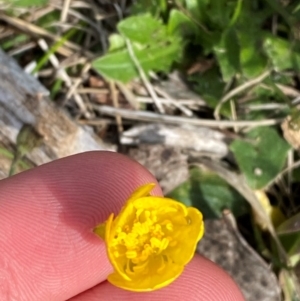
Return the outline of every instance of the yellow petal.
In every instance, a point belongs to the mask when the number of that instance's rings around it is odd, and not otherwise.
[[[197,243],[202,237],[204,232],[204,227],[202,215],[196,208],[187,207],[181,203],[171,199],[148,195],[155,185],[151,183],[142,186],[132,194],[114,220],[114,214],[111,214],[106,223],[98,226],[94,230],[96,234],[105,239],[108,257],[114,268],[114,273],[108,276],[108,281],[117,286],[124,289],[134,291],[152,291],[163,287],[169,284],[177,278],[182,272],[186,264],[190,261],[194,254]]]
[[[132,201],[132,203],[137,210],[141,208],[143,209],[148,208],[154,209],[158,209],[167,213],[168,211],[171,213],[175,211],[173,210],[178,210],[184,214],[185,216],[187,213],[187,207],[183,204],[172,199],[161,197],[151,196],[147,196],[149,197],[141,197]]]
[[[148,195],[155,186],[155,183],[150,183],[141,186],[132,193],[128,200],[129,201],[131,201]]]
[[[133,207],[133,203],[135,200],[143,197],[149,195],[150,191],[155,187],[155,183],[151,183],[143,185],[134,191],[126,202],[124,206],[122,208],[120,212],[114,221],[112,228],[112,236],[114,236],[116,230],[119,225],[124,225],[129,221],[132,219]]]
[[[105,240],[107,230],[108,231],[110,231],[111,225],[114,216],[113,212],[109,217],[107,221],[96,226],[93,230],[93,232],[104,240]],[[107,226],[108,223],[108,228]]]
[[[178,243],[173,247],[168,249],[168,254],[176,263],[184,265],[190,261],[194,255],[198,242],[202,237],[204,233],[204,224],[202,219],[202,215],[197,209],[190,207],[192,208],[188,208],[188,214],[189,222],[185,225],[174,225],[174,234],[173,238]]]
[[[106,223],[105,230],[105,241],[107,242],[110,237],[110,234],[113,220],[114,216],[114,215],[115,214],[111,213]]]
[[[154,271],[150,271],[149,275],[143,276],[133,280],[129,281],[124,280],[118,273],[114,273],[108,276],[108,281],[114,285],[118,287],[126,290],[138,292],[142,292],[153,291],[164,287],[168,285],[172,282],[179,277],[182,272],[184,267],[180,265],[173,264],[169,264],[165,269],[165,273],[161,274],[155,274]]]
[[[112,225],[113,223],[114,214],[112,213],[109,217],[106,223],[105,232],[105,239],[107,246],[107,254],[111,263],[115,269],[120,275],[123,275],[123,278],[127,279],[125,280],[130,280],[130,279],[127,275],[123,273],[122,269],[121,269],[117,259],[112,252],[111,253],[109,247],[109,243],[111,240]]]

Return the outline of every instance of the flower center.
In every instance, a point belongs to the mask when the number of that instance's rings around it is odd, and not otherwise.
[[[166,250],[168,246],[172,246],[176,245],[176,241],[171,237],[173,229],[173,223],[168,219],[159,218],[156,210],[148,210],[140,209],[135,212],[135,217],[131,224],[127,224],[122,227],[117,228],[116,234],[112,242],[114,249],[113,253],[115,257],[125,256],[127,259],[127,266],[124,268],[132,272],[139,270],[148,260],[150,256],[160,256],[163,267],[168,259],[166,255],[162,254],[164,250]]]

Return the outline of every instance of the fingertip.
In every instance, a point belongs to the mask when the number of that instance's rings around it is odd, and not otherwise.
[[[138,301],[142,299],[145,301],[161,301],[165,300],[176,301],[233,301],[246,301],[238,287],[229,275],[225,271],[209,260],[197,254],[190,263],[186,266],[184,271],[181,276],[172,283],[166,287],[152,292],[140,293],[126,291],[113,286],[109,282],[104,282],[89,290],[71,299],[70,301],[98,301],[111,300]]]
[[[123,155],[112,152],[101,152],[97,151],[80,154],[58,160],[19,174],[8,179],[0,181],[1,198],[0,207],[0,243],[1,247],[0,264],[2,259],[10,263],[6,271],[10,275],[16,274],[21,276],[8,281],[23,298],[22,300],[48,300],[67,299],[105,280],[107,276],[111,271],[111,267],[106,257],[105,244],[91,231],[96,225],[106,220],[111,213],[117,213],[130,195],[137,187],[150,182],[157,183],[154,177],[140,164]],[[157,186],[153,189],[153,194],[162,195],[161,189]]]

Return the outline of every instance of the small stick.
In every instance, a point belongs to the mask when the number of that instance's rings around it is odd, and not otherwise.
[[[127,109],[114,108],[110,106],[102,105],[104,106],[94,105],[94,109],[100,113],[109,115],[114,117],[117,112],[121,117],[129,119],[150,122],[160,122],[179,125],[184,124],[189,124],[201,126],[214,127],[212,128],[221,127],[225,127],[229,128],[238,127],[249,127],[268,126],[278,124],[284,120],[281,118],[275,119],[271,119],[252,121],[245,121],[239,120],[235,121],[229,120],[219,120],[203,119],[184,117],[165,115],[154,113],[152,112],[127,110]]]
[[[141,79],[145,86],[148,92],[152,98],[159,112],[163,114],[165,111],[162,105],[159,100],[158,96],[157,96],[155,91],[148,79],[144,71],[134,53],[133,47],[132,46],[130,42],[126,37],[125,39],[128,51],[129,54],[134,64],[137,69]]]
[[[67,16],[68,16],[68,12],[70,7],[71,0],[65,0],[64,2],[62,12],[61,10],[60,20],[62,23],[66,22]]]
[[[109,85],[111,93],[112,101],[115,108],[118,108],[119,106],[118,99],[117,95],[118,93],[116,89],[114,81],[109,81]],[[115,117],[117,125],[118,132],[120,138],[121,133],[123,132],[122,117],[121,118],[120,114],[116,113]]]
[[[219,113],[221,108],[223,104],[234,96],[251,87],[259,83],[265,79],[270,73],[270,71],[267,71],[261,75],[260,76],[241,85],[232,90],[223,97],[218,104],[215,109],[214,114],[215,117],[218,121],[220,118]]]

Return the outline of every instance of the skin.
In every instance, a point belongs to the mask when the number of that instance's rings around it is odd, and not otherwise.
[[[111,212],[117,214],[129,195],[138,187],[143,184],[156,181],[152,175],[141,165],[122,155],[110,152],[89,152],[58,160],[0,181],[0,300],[45,301],[62,301],[67,300],[78,301],[123,300],[151,300],[244,301],[243,296],[234,282],[223,270],[210,261],[198,255],[187,265],[182,275],[170,285],[157,291],[145,293],[135,293],[116,288],[105,280],[113,270],[107,258],[104,243],[91,231],[96,225],[106,220]],[[161,189],[157,185],[153,191],[153,195],[162,196]]]

